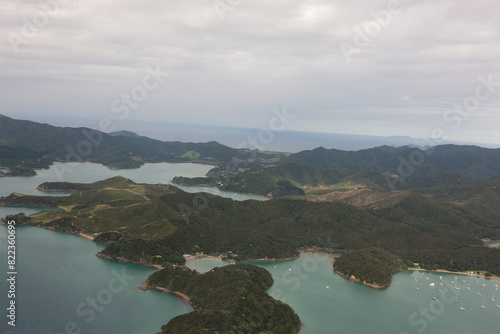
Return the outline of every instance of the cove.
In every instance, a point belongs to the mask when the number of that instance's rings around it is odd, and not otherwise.
[[[151,334],[159,332],[162,325],[166,324],[172,317],[191,311],[191,306],[176,296],[155,291],[143,291],[137,289],[154,270],[150,268],[132,264],[121,263],[100,259],[94,255],[104,247],[80,237],[60,232],[50,231],[35,227],[18,226],[16,230],[18,275],[16,299],[18,320],[20,325],[13,333],[33,334],[66,333],[66,326],[77,326],[83,333],[102,334],[119,333],[142,334]],[[2,252],[6,253],[6,226],[0,226],[0,241]],[[2,306],[7,304],[6,281],[2,279],[0,300]],[[13,329],[3,319],[0,326],[0,333],[6,333]],[[8,271],[3,256],[0,268],[4,274]]]
[[[333,255],[321,253],[302,253],[298,259],[287,261],[254,261],[249,263],[266,268],[273,275],[274,285],[267,291],[270,295],[290,305],[300,317],[304,326],[299,334],[364,333],[386,334],[390,333],[399,334],[428,333],[435,334],[480,333],[484,334],[497,332],[500,315],[500,308],[496,306],[500,293],[498,286],[500,281],[469,276],[444,273],[407,271],[396,274],[390,287],[380,290],[376,290],[356,282],[350,281],[333,272],[332,265]],[[209,271],[211,266],[229,265],[220,259],[201,258],[189,261],[186,266],[196,270]],[[486,309],[480,308],[484,301]],[[462,302],[465,310],[461,310]]]
[[[91,163],[54,163],[49,169],[37,170],[37,176],[31,176],[0,177],[0,196],[7,196],[14,192],[27,195],[50,196],[58,196],[72,194],[69,192],[48,192],[36,190],[36,187],[42,183],[47,182],[63,182],[90,183],[120,175],[138,183],[159,184],[157,183],[168,184],[175,176],[194,177],[203,177],[213,166],[189,163],[149,163],[144,165],[137,169],[129,169],[113,170],[99,164]],[[223,191],[214,188],[198,186],[175,186],[187,192],[193,193],[198,192],[204,192],[236,200],[267,200],[267,197]]]

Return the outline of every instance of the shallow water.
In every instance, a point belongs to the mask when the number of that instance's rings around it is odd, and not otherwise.
[[[173,317],[190,311],[191,307],[179,297],[155,291],[136,290],[154,270],[143,266],[115,262],[101,259],[94,255],[104,247],[80,237],[64,233],[45,230],[40,228],[19,226],[16,230],[17,252],[17,266],[16,301],[18,321],[17,333],[29,334],[54,333],[66,333],[66,326],[77,326],[83,333],[96,334],[124,333],[137,334],[154,334]],[[0,300],[3,308],[7,304],[6,281],[2,278],[0,286]],[[7,228],[0,225],[0,242],[2,246],[2,253],[6,253],[6,240]],[[0,333],[8,333],[5,318],[0,323]],[[5,257],[3,255],[0,268],[5,275],[7,269]]]
[[[305,326],[299,334],[360,333],[388,334],[427,333],[439,334],[474,333],[496,333],[500,324],[500,308],[495,306],[500,294],[496,287],[500,282],[471,276],[407,271],[396,274],[390,287],[385,289],[377,290],[346,279],[334,272],[332,266],[333,256],[321,253],[304,253],[297,260],[285,261],[256,261],[251,263],[267,269],[274,277],[274,284],[268,291],[271,296],[289,304],[300,317]],[[190,261],[189,267],[193,269],[201,268],[205,271],[210,270],[209,261],[216,267],[226,264],[219,259],[199,259]],[[480,308],[484,301],[486,309]],[[465,311],[459,310],[463,303]],[[495,302],[490,301],[493,294]],[[466,290],[469,283],[471,290]]]

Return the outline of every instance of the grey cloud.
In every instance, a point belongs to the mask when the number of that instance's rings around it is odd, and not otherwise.
[[[491,74],[500,82],[499,58],[500,38],[497,14],[500,10],[500,4],[497,0],[463,1],[420,1],[400,0],[401,7],[359,53],[352,54],[351,64],[347,62],[340,48],[341,42],[353,45],[357,29],[362,29],[373,20],[373,13],[387,10],[389,0],[326,1],[316,0],[285,1],[243,0],[220,19],[211,0],[81,1],[73,8],[63,7],[15,54],[9,42],[9,34],[22,32],[23,18],[30,20],[40,8],[38,1],[0,1],[0,30],[1,112],[11,116],[44,113],[56,114],[83,113],[93,117],[117,117],[110,110],[111,101],[141,82],[147,66],[159,66],[171,75],[130,115],[131,119],[154,120],[245,126],[263,126],[273,107],[287,106],[298,115],[291,129],[379,135],[424,135],[443,122],[442,113],[474,92],[479,76]],[[476,113],[466,120],[469,128],[450,133],[455,139],[493,136],[500,123],[498,116],[498,98],[490,98]]]

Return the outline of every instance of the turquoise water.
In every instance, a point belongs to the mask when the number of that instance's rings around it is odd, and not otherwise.
[[[331,264],[333,256],[319,253],[305,253],[298,260],[286,261],[256,261],[252,263],[269,270],[275,281],[269,292],[272,296],[289,304],[298,314],[305,325],[300,334],[325,333],[393,333],[397,334],[416,333],[496,333],[499,325],[500,309],[495,305],[500,298],[497,281],[461,275],[406,271],[395,275],[392,285],[388,289],[376,290],[347,280],[333,272]],[[67,234],[30,227],[17,227],[18,251],[18,295],[20,317],[29,323],[36,324],[54,333],[60,333],[68,322],[76,322],[84,333],[118,333],[151,334],[157,332],[160,326],[176,315],[190,311],[189,305],[181,299],[174,296],[153,291],[144,292],[136,289],[153,270],[149,268],[99,259],[95,255],[102,247],[82,238]],[[110,281],[124,270],[126,275],[135,276],[120,293],[112,294],[112,300],[87,324],[90,315],[80,316],[77,312],[79,305],[86,302],[88,298],[104,297]],[[205,271],[229,263],[215,258],[204,258],[187,262],[190,268]],[[0,227],[0,244],[5,245],[6,227]],[[5,294],[1,294],[0,299],[5,306]],[[2,280],[0,291],[5,291],[5,284]],[[7,271],[3,260],[0,270]],[[466,311],[459,310],[462,303]],[[432,300],[433,295],[437,297],[437,301]],[[484,301],[486,309],[481,308]]]
[[[218,258],[213,258],[207,257],[205,258],[201,258],[189,260],[186,261],[186,266],[191,269],[200,272],[200,273],[204,273],[209,271],[216,267],[221,267],[227,265],[231,264],[230,263],[229,261],[224,261]]]
[[[384,334],[391,333],[398,334],[419,333],[442,334],[497,333],[500,325],[500,308],[495,305],[500,298],[500,292],[496,286],[500,281],[490,280],[462,275],[407,271],[396,274],[390,287],[386,289],[376,290],[348,280],[333,272],[332,265],[333,256],[320,253],[307,253],[301,255],[299,259],[290,261],[256,261],[251,263],[265,268],[273,275],[274,283],[268,292],[273,297],[289,304],[300,317],[305,326],[299,334],[363,333]],[[217,259],[199,259],[191,261],[188,265],[191,269],[210,271],[209,263],[215,266],[221,266],[227,264]],[[459,310],[462,304],[466,311]],[[486,309],[481,308],[484,301]],[[458,291],[452,281],[456,282]],[[495,301],[491,302],[492,294]],[[470,283],[470,290],[466,289]]]
[[[7,196],[14,192],[30,195],[51,196],[69,195],[69,192],[45,192],[36,190],[37,186],[45,182],[58,182],[63,181],[67,182],[90,183],[120,175],[130,179],[138,183],[148,183],[152,184],[161,183],[169,183],[175,176],[194,177],[200,177],[205,175],[214,166],[187,163],[177,164],[164,163],[146,164],[138,169],[134,169],[112,170],[100,164],[87,163],[55,163],[49,169],[41,170],[37,170],[37,176],[4,177],[0,178],[0,196]],[[240,200],[254,199],[261,200],[267,200],[262,196],[249,195],[223,191],[207,187],[185,187],[175,185],[187,192],[205,192],[224,197]]]
[[[152,334],[160,331],[161,326],[169,321],[173,317],[190,311],[191,307],[177,296],[154,291],[143,291],[135,289],[155,270],[137,265],[119,263],[98,258],[94,255],[103,248],[83,238],[63,233],[50,231],[34,227],[17,227],[17,294],[16,299],[18,320],[25,325],[29,324],[32,329],[23,331],[18,326],[18,333],[28,334],[55,333],[66,333],[65,327],[74,323],[83,333],[96,334],[125,333],[136,334]],[[2,254],[6,254],[6,226],[0,226],[0,242]],[[7,305],[6,282],[2,278],[0,285],[0,300],[3,306]],[[3,255],[0,266],[4,278],[7,271],[5,257]],[[0,333],[9,333],[3,318],[0,324]],[[95,309],[91,299],[95,299]]]
[[[24,207],[16,206],[0,206],[0,218],[3,218],[8,215],[17,214],[21,212],[22,212],[26,215],[30,215],[46,210],[57,210],[59,209],[43,207],[29,206],[22,206]]]
[[[332,256],[319,253],[308,253],[293,261],[257,261],[253,263],[269,270],[275,281],[269,292],[272,296],[289,304],[298,314],[304,324],[301,334],[343,333],[398,334],[429,333],[435,334],[480,333],[497,333],[500,325],[500,308],[495,306],[500,299],[499,282],[480,278],[442,274],[428,273],[408,271],[395,275],[392,285],[387,289],[375,290],[345,279],[332,271]],[[31,334],[66,333],[65,326],[78,326],[82,334],[120,333],[141,334],[154,334],[173,317],[191,311],[190,306],[178,297],[154,291],[141,291],[136,289],[152,273],[154,269],[99,259],[95,255],[102,247],[80,237],[31,227],[17,227],[18,254],[18,320],[21,325],[14,333]],[[203,176],[211,166],[184,164],[149,164],[137,170],[114,171],[95,164],[76,164],[71,172],[63,173],[64,181],[91,182],[117,175],[123,175],[137,182],[166,183],[174,176]],[[57,171],[65,170],[65,165],[55,166],[55,170],[39,171],[39,176],[0,178],[0,189],[2,196],[13,192],[45,194],[34,189],[38,184],[48,181],[59,181]],[[204,258],[188,262],[188,267],[205,272],[228,263],[219,259]],[[30,215],[46,208],[33,207],[0,207],[0,217],[22,211]],[[0,227],[0,247],[2,254],[6,254],[6,227]],[[6,279],[0,279],[0,302],[6,306]],[[110,292],[118,289],[116,277],[132,277],[120,292]],[[7,271],[5,256],[0,256],[0,269],[5,275]],[[5,321],[0,321],[0,333],[8,333],[13,328],[5,328]],[[92,312],[89,304],[94,298],[101,301]],[[234,193],[220,192],[231,198]],[[189,187],[191,191],[198,191],[200,187]],[[462,303],[466,311],[459,310]],[[439,290],[447,291],[443,296]],[[438,301],[431,300],[434,295]],[[486,309],[481,308],[484,301]],[[453,281],[458,285],[456,290]]]

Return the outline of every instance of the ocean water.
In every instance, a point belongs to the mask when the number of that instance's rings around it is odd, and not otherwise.
[[[58,196],[72,194],[69,192],[46,192],[37,190],[36,187],[42,183],[47,182],[67,182],[90,183],[120,175],[130,179],[135,182],[154,184],[160,183],[167,184],[176,176],[195,177],[200,177],[205,175],[214,166],[188,163],[175,164],[167,163],[156,163],[146,164],[137,169],[132,169],[112,170],[102,165],[93,163],[54,163],[49,169],[37,170],[37,176],[0,177],[0,196],[7,196],[14,192],[30,195],[47,196]],[[187,187],[174,185],[187,192],[204,192],[220,196],[237,200],[246,200],[250,199],[261,200],[265,200],[268,198],[261,196],[222,191],[209,187],[191,186]],[[0,209],[0,217],[4,217],[2,215]]]
[[[395,275],[392,285],[387,289],[375,290],[347,280],[333,272],[331,263],[333,256],[319,253],[308,253],[293,261],[257,261],[253,263],[269,270],[275,281],[269,292],[272,296],[289,304],[299,315],[304,325],[301,334],[342,333],[398,334],[421,333],[443,334],[472,333],[497,333],[500,325],[500,307],[495,306],[500,299],[499,282],[467,276],[408,271]],[[69,333],[81,328],[81,334],[121,333],[142,334],[154,334],[173,317],[191,311],[190,306],[178,297],[154,291],[136,290],[154,269],[100,259],[94,255],[104,247],[70,234],[49,231],[34,227],[18,227],[16,231],[17,243],[17,270],[16,301],[19,326],[15,329],[6,326],[5,317],[0,323],[0,333],[47,334]],[[78,164],[71,173],[65,175],[65,181],[90,182],[126,172],[124,176],[129,177],[137,182],[168,182],[174,175],[201,176],[211,167],[198,165],[186,166],[172,172],[168,165],[156,164],[148,165],[138,170],[112,171],[100,165]],[[45,170],[35,177],[0,178],[0,188],[6,194],[16,192],[37,193],[34,187],[47,180],[58,180],[55,170]],[[219,259],[205,258],[187,262],[189,267],[205,272],[228,263]],[[3,310],[7,302],[6,255],[0,257],[0,268],[4,277],[0,282],[0,300]],[[28,214],[45,209],[34,207],[0,207],[0,216],[24,211]],[[6,227],[0,226],[0,252],[7,254]]]
[[[272,296],[290,305],[300,317],[304,326],[300,334],[360,333],[383,334],[408,334],[418,333],[441,334],[498,333],[500,326],[500,307],[496,306],[500,298],[498,287],[500,281],[461,275],[417,271],[407,271],[396,274],[390,287],[385,289],[377,290],[346,279],[334,272],[332,266],[333,255],[318,253],[303,253],[299,259],[288,261],[256,261],[251,263],[267,269],[273,275],[274,283],[268,292]],[[210,266],[223,266],[229,263],[216,259],[197,259],[189,262],[187,266],[196,270],[207,271],[211,270]],[[481,308],[483,301],[486,308]],[[463,304],[464,310],[459,309]]]
[[[154,291],[143,291],[137,289],[154,270],[143,266],[115,262],[101,259],[94,255],[104,247],[83,238],[69,234],[45,230],[40,228],[19,226],[16,230],[17,247],[16,251],[17,263],[16,298],[17,328],[8,327],[4,311],[7,306],[7,286],[6,277],[7,269],[6,256],[1,256],[0,268],[3,278],[0,282],[0,300],[2,307],[0,326],[0,333],[44,334],[77,333],[100,334],[122,333],[137,334],[152,334],[160,331],[161,326],[175,316],[191,311],[191,306],[177,296]],[[0,242],[2,255],[7,253],[6,244],[7,228],[0,225]]]
[[[164,141],[199,142],[215,141],[233,148],[245,147],[254,149],[278,151],[295,153],[304,150],[310,150],[322,146],[328,149],[351,150],[360,150],[385,145],[401,146],[408,145],[436,145],[454,143],[461,145],[477,145],[490,148],[499,148],[498,144],[456,142],[446,141],[439,139],[428,140],[402,136],[380,136],[316,132],[300,131],[294,131],[286,128],[281,131],[271,131],[270,124],[261,128],[248,128],[212,125],[187,124],[130,120],[128,121],[116,121],[117,130],[128,130],[144,136]],[[54,125],[79,127],[84,126],[99,130],[99,119],[87,119],[81,118],[75,119],[59,117],[48,120],[45,115],[37,120],[35,115],[33,120],[47,122]],[[253,142],[257,144],[248,144]]]

